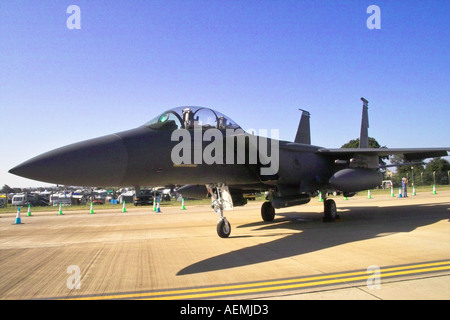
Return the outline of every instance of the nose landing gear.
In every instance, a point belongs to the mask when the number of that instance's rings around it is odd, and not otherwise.
[[[233,204],[232,199],[227,186],[224,184],[206,184],[206,188],[211,195],[211,206],[214,211],[220,215],[220,218],[217,224],[217,234],[222,238],[226,238],[230,236],[231,230],[231,225],[223,214],[223,210],[233,210]]]
[[[228,238],[231,232],[231,226],[227,219],[225,217],[221,217],[217,224],[217,234],[222,238]]]

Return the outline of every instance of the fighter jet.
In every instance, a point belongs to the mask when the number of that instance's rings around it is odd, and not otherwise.
[[[73,144],[47,152],[31,159],[11,169],[10,173],[35,180],[64,185],[96,187],[151,186],[183,186],[177,190],[181,195],[197,198],[208,194],[211,198],[211,207],[221,216],[216,226],[219,237],[226,238],[231,234],[231,227],[223,212],[246,203],[244,194],[254,192],[266,192],[267,197],[261,208],[262,219],[267,222],[274,221],[275,209],[305,204],[320,193],[324,204],[323,221],[335,221],[337,217],[337,208],[334,200],[327,198],[328,191],[341,191],[347,198],[359,191],[371,189],[381,185],[382,176],[379,158],[400,153],[408,161],[448,155],[449,148],[411,148],[381,149],[368,148],[368,101],[362,97],[363,107],[359,148],[347,149],[332,149],[311,145],[309,112],[303,110],[294,142],[279,140],[275,131],[273,136],[249,134],[227,116],[210,108],[198,107],[178,107],[164,112],[145,124],[134,129]]]

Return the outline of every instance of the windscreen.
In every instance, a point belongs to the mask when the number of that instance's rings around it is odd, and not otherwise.
[[[199,107],[178,107],[164,112],[145,124],[147,127],[158,130],[162,130],[193,129],[197,126],[201,126],[204,129],[214,128],[221,129],[236,129],[241,128],[233,120],[219,112],[209,108]]]

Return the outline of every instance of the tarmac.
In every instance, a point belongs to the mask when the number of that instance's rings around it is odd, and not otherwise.
[[[277,210],[275,219],[272,223],[263,222],[260,215],[261,202],[250,201],[246,206],[224,212],[232,228],[230,238],[224,239],[217,237],[216,226],[219,217],[207,206],[190,206],[186,200],[186,210],[176,207],[161,207],[161,213],[154,212],[152,207],[127,207],[125,214],[120,204],[116,209],[102,210],[97,206],[94,214],[84,211],[68,211],[59,216],[57,207],[29,216],[22,212],[21,224],[15,224],[15,214],[1,214],[0,219],[0,299],[8,300],[17,299],[223,299],[244,299],[321,300],[327,299],[366,300],[378,299],[397,300],[435,299],[450,300],[450,190],[434,195],[430,192],[402,198],[384,196],[356,196],[347,200],[342,197],[335,198],[341,220],[333,223],[322,221],[323,204],[316,198],[306,205]]]

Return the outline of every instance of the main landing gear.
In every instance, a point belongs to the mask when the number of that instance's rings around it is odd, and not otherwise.
[[[331,199],[324,199],[324,211],[323,222],[332,222],[336,221],[340,219],[339,215],[337,213],[337,209],[335,201]]]
[[[271,222],[274,220],[275,214],[275,210],[270,201],[263,203],[261,209],[261,216],[264,222]]]
[[[331,222],[338,221],[340,218],[338,214],[337,213],[337,209],[335,201],[331,199],[327,199],[325,198],[323,199],[324,203],[324,209],[323,222]],[[264,222],[271,222],[274,220],[275,214],[275,209],[270,201],[269,201],[262,203],[261,212],[261,216]]]
[[[227,219],[223,216],[223,210],[231,210],[233,205],[232,204],[232,200],[228,188],[225,184],[207,184],[206,187],[208,191],[211,195],[211,207],[215,212],[220,214],[220,218],[217,224],[217,234],[222,238],[226,238],[230,236],[231,230],[231,226]]]

